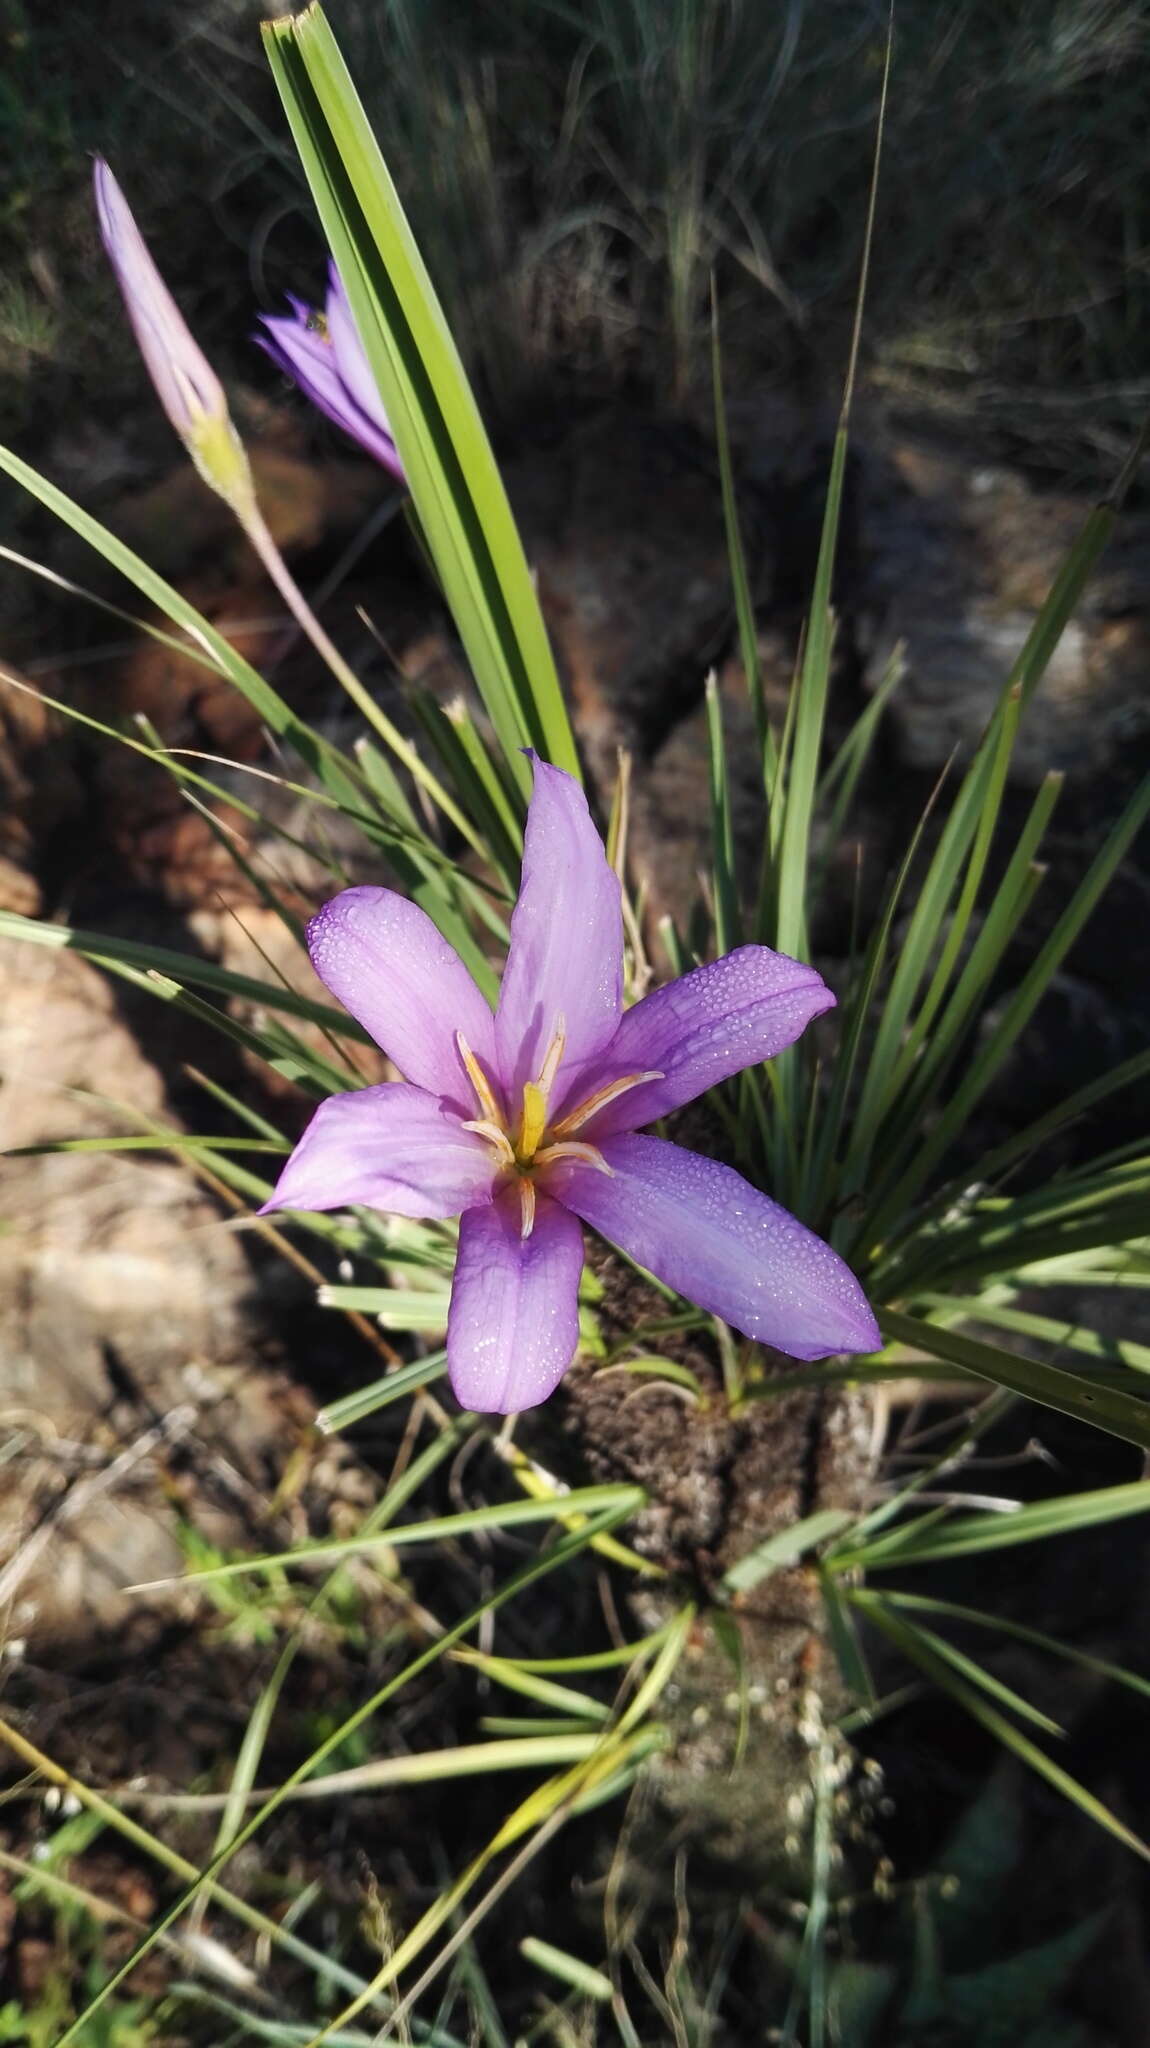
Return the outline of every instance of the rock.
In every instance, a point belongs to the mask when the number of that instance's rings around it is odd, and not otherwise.
[[[205,484],[189,461],[181,461],[148,489],[120,497],[107,522],[161,574],[183,579],[194,566],[225,583],[248,572],[253,559],[250,545],[229,506]],[[248,453],[260,506],[276,544],[286,553],[302,554],[336,533],[350,534],[380,494],[379,479],[371,467],[359,462],[305,457],[267,441],[249,441]]]
[[[79,813],[84,798],[62,737],[62,719],[45,705],[33,686],[21,687],[25,679],[10,673],[0,692],[0,908],[34,916],[40,908],[40,890],[35,870],[45,844],[64,823]]]
[[[507,481],[570,698],[574,722],[594,776],[605,789],[613,783],[616,746],[627,743],[641,758],[651,753],[680,716],[700,700],[706,671],[721,651],[731,618],[730,576],[717,471],[705,445],[682,429],[614,407],[581,424],[561,444],[508,467]]]
[[[660,918],[670,914],[683,935],[689,930],[692,908],[706,899],[713,862],[708,711],[703,704],[677,723],[652,758],[635,766],[629,846],[629,874],[644,906],[645,921],[658,959],[655,934]],[[752,901],[757,884],[765,819],[763,782],[753,718],[740,663],[726,663],[717,681],[727,757],[735,864],[740,896],[744,903]],[[669,972],[669,963],[659,960],[660,968]]]
[[[1019,472],[983,464],[941,442],[908,434],[877,443],[862,459],[860,493],[862,548],[858,597],[868,683],[875,688],[899,642],[905,645],[906,672],[891,701],[891,718],[906,762],[930,770],[975,747],[1033,621],[1091,508],[1086,498],[1036,490]],[[1150,731],[1150,703],[1144,685],[1150,657],[1150,532],[1145,518],[1127,517],[1092,578],[1023,719],[1014,758],[1014,775],[1032,784],[1052,767],[1084,780],[1113,765],[1133,739]]]
[[[176,1504],[183,1502],[208,1541],[234,1543],[264,1514],[275,1474],[308,1438],[310,1405],[260,1362],[254,1284],[240,1241],[187,1166],[166,1155],[97,1152],[7,1158],[0,1196],[0,1407],[14,1454],[7,1463],[0,1509],[0,1607],[16,1640],[91,1642],[94,1630],[138,1631],[155,1624],[156,1602],[125,1597],[124,1587],[182,1571]],[[0,1018],[0,1143],[7,1149],[137,1129],[151,1120],[172,1128],[161,1079],[118,1016],[113,987],[77,955],[9,940],[0,943],[4,995]],[[173,1591],[158,1601],[162,1611],[180,1610],[190,1596]]]

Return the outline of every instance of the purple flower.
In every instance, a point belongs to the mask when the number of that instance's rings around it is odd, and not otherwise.
[[[254,491],[247,457],[231,421],[223,387],[193,338],[149,252],[117,180],[103,158],[94,163],[94,192],[101,239],[116,275],[129,318],[148,371],[165,412],[207,482],[242,514],[254,504]]]
[[[359,443],[402,482],[405,476],[394,438],[357,330],[343,283],[332,261],[325,309],[322,315],[289,293],[292,316],[259,316],[267,334],[254,336],[257,342],[327,416]]]
[[[447,1337],[451,1384],[464,1407],[504,1413],[533,1406],[549,1396],[573,1357],[578,1335],[577,1292],[583,1261],[581,1218],[678,1291],[754,1338],[803,1360],[880,1348],[881,1335],[855,1276],[830,1247],[728,1167],[637,1131],[745,1067],[778,1053],[835,1000],[814,969],[762,947],[745,946],[623,1008],[621,894],[576,781],[536,760],[520,887],[498,1009],[494,1014],[460,960],[421,908],[382,887],[349,888],[323,907],[307,928],[311,959],[321,978],[407,1078],[333,1097],[320,1107],[288,1161],[266,1209],[325,1210],[357,1203],[423,1220],[462,1214]]]

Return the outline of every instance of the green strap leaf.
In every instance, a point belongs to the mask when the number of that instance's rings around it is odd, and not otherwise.
[[[932,1323],[891,1310],[880,1311],[879,1320],[887,1339],[914,1347],[1002,1387],[1087,1422],[1131,1442],[1150,1449],[1150,1403],[1080,1375]]]
[[[574,743],[532,579],[490,446],[449,329],[370,125],[323,12],[314,4],[301,15],[264,24],[265,47],[331,251],[338,265],[406,473],[419,523],[486,705],[518,787],[526,794],[531,780],[521,749],[530,745],[571,774],[580,774]]]

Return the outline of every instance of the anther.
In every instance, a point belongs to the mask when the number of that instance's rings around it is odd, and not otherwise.
[[[552,1037],[535,1085],[546,1100],[549,1096],[565,1051],[566,1041],[565,1018],[561,1012],[555,1019]]]
[[[536,1154],[534,1163],[536,1167],[542,1168],[566,1159],[583,1164],[610,1177],[615,1177],[615,1171],[595,1146],[575,1140],[566,1140],[550,1144]]]
[[[462,1128],[474,1132],[495,1148],[501,1164],[512,1166],[515,1162],[515,1155],[509,1139],[502,1127],[491,1121],[484,1119],[463,1121]]]
[[[460,1031],[456,1030],[454,1035],[456,1046],[472,1087],[483,1121],[498,1126],[502,1125],[501,1110],[491,1085],[482,1067]]]
[[[625,1094],[645,1083],[665,1078],[663,1071],[653,1070],[623,1077],[602,1088],[570,1112],[553,1127],[553,1135],[561,1140],[583,1127],[594,1115]]]
[[[534,1225],[536,1209],[536,1190],[533,1182],[528,1176],[522,1176],[518,1183],[521,1208],[521,1239],[525,1241],[530,1237]]]

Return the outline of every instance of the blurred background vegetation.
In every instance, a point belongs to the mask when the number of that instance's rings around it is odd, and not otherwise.
[[[415,230],[496,426],[536,432],[552,407],[634,386],[666,405],[686,406],[706,387],[710,273],[720,280],[731,386],[839,367],[852,305],[887,21],[875,0],[333,0],[330,16],[385,146]],[[1150,313],[1150,14],[1138,0],[909,0],[900,7],[867,343],[873,372],[889,389],[1000,428],[1038,463],[1063,461],[1086,400],[1094,435],[1135,421],[1150,391],[1141,339]],[[33,438],[67,401],[95,422],[140,389],[135,354],[91,341],[114,331],[113,286],[94,246],[85,153],[108,154],[207,349],[256,387],[268,376],[245,342],[252,309],[321,285],[321,249],[258,47],[259,0],[214,0],[191,11],[167,0],[122,5],[105,25],[79,0],[3,0],[0,105],[9,160],[0,185],[0,427]]]

